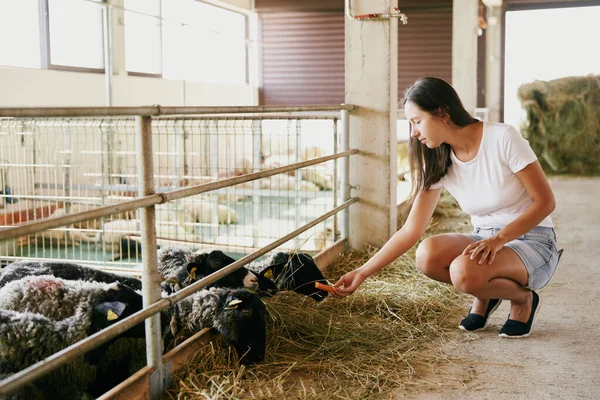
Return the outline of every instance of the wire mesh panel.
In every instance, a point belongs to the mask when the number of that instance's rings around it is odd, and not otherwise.
[[[133,120],[69,118],[33,119],[28,120],[6,119],[0,120],[1,166],[6,173],[5,185],[9,190],[4,191],[0,222],[3,227],[84,211],[105,204],[113,191],[117,191],[121,183],[117,173],[120,169],[119,146],[115,141],[115,134],[120,129],[133,132]],[[113,246],[105,244],[105,235],[100,234],[102,225],[108,221],[92,220],[65,227],[53,229],[16,239],[17,246],[11,251],[0,254],[5,261],[27,258],[51,260],[64,258],[98,264],[104,264],[113,259]],[[135,170],[131,177],[135,188]]]
[[[96,207],[131,200],[137,196],[138,180],[135,119],[131,118],[54,118],[50,119],[0,119],[0,227],[83,211]],[[155,191],[162,192],[246,174],[334,153],[337,149],[337,119],[329,117],[239,117],[183,117],[155,118],[152,122]],[[336,161],[330,162],[161,204],[156,206],[156,227],[159,246],[169,244],[201,248],[211,247],[242,255],[268,244],[327,212],[339,203]],[[75,224],[0,243],[0,258],[5,262],[27,258],[50,260],[63,259],[101,265],[125,271],[138,268],[141,260],[139,212],[127,212],[100,219]],[[336,219],[332,217],[287,243],[281,248],[315,252],[333,243],[340,231]]]

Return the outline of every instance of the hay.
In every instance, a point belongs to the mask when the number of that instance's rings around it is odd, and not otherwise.
[[[416,247],[374,276],[367,279],[356,293],[342,300],[329,298],[319,303],[291,291],[265,300],[268,311],[267,330],[268,334],[266,359],[258,365],[244,366],[238,364],[235,355],[229,347],[211,344],[198,353],[185,369],[177,372],[175,387],[167,393],[171,399],[215,399],[264,398],[332,399],[389,398],[394,391],[425,385],[422,372],[439,363],[447,362],[441,350],[449,332],[456,330],[456,325],[466,307],[466,298],[449,286],[432,281],[417,271],[413,261]],[[445,193],[428,232],[437,234],[448,219],[458,221],[457,225],[463,227],[468,219],[463,213],[456,215],[456,202]],[[325,273],[332,281],[363,263],[378,250],[370,247],[364,255],[352,254],[344,255]]]
[[[600,76],[562,78],[546,82],[538,81],[522,85],[518,90],[518,97],[527,115],[527,119],[521,129],[546,171],[561,174],[600,175],[600,113]]]

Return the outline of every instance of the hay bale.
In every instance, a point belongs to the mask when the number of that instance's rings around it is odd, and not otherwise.
[[[589,76],[583,77],[570,77],[547,81],[537,81],[519,86],[518,97],[527,115],[527,119],[521,129],[545,170],[561,174],[600,175],[600,104],[600,76]]]

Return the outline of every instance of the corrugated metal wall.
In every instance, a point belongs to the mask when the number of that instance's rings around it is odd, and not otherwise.
[[[262,52],[261,50],[262,72],[260,94],[260,104],[273,105],[330,104],[344,103],[344,12],[339,12],[277,12],[260,14]]]
[[[262,76],[260,103],[276,105],[340,103],[344,101],[344,0],[306,0],[302,3],[295,0],[255,0],[256,9],[259,14],[262,26]],[[405,89],[418,78],[427,75],[437,76],[450,81],[452,73],[452,0],[407,0],[401,2],[400,9],[408,15],[409,23],[399,27],[398,83],[399,97],[402,98]],[[511,9],[524,7],[531,8],[594,5],[600,4],[600,0],[504,0],[505,8]],[[484,76],[479,76],[479,98],[478,105],[482,105]],[[484,70],[480,64],[479,74],[483,75]]]
[[[587,6],[600,5],[600,1],[596,0],[504,0],[504,6],[510,9],[519,8],[522,6],[528,8],[548,8],[546,7],[556,8],[578,6]]]
[[[424,76],[437,76],[450,82],[452,75],[452,10],[441,9],[428,12],[410,11],[407,8],[408,24],[403,26],[399,26],[398,50],[398,95],[401,100],[405,89],[417,79]]]
[[[344,102],[344,21],[343,1],[338,1],[338,11],[280,11],[286,8],[291,9],[298,6],[291,2],[276,3],[270,0],[257,0],[256,7],[260,18],[261,44],[261,72],[260,105],[338,104]],[[399,26],[398,84],[399,98],[403,96],[404,90],[418,78],[427,75],[437,76],[450,81],[452,58],[452,0],[422,0],[404,4],[401,9],[408,15],[409,24]],[[334,7],[333,1],[325,0],[322,7]]]

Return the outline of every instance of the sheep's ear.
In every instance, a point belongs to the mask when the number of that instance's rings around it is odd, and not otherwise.
[[[99,318],[103,318],[106,322],[111,323],[121,317],[121,316],[127,305],[125,303],[117,301],[108,301],[104,302],[98,303],[94,305],[94,312]]]
[[[236,261],[221,251],[216,250],[209,253],[206,261],[208,269],[211,271],[216,271],[221,269],[226,266]]]
[[[193,280],[197,280],[198,275],[201,273],[201,264],[197,262],[191,262],[193,263],[188,263],[186,266],[186,270],[188,274],[189,277]]]
[[[289,275],[289,273],[285,274],[286,268],[290,262],[291,261],[287,258],[283,261],[271,264],[268,268],[272,271],[272,276],[271,280],[276,281],[281,278],[279,277],[282,275]]]
[[[227,301],[227,303],[224,308],[226,310],[230,310],[237,309],[240,304],[242,304],[242,300],[241,300],[237,298],[228,298]]]
[[[274,278],[273,274],[274,275],[272,266],[269,266],[260,272],[258,276],[263,277],[272,281]]]

